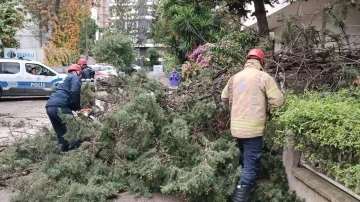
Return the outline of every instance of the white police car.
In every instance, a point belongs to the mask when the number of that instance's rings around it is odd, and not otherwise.
[[[4,96],[50,96],[52,92],[52,88],[62,82],[68,74],[60,74],[40,62],[23,59],[8,59],[0,58],[0,97]]]

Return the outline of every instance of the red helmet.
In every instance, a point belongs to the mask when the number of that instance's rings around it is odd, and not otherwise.
[[[255,49],[250,50],[247,56],[247,60],[248,59],[252,56],[256,57],[262,61],[263,63],[265,59],[265,57],[264,52],[260,49],[255,48]]]
[[[87,65],[87,61],[84,59],[79,59],[77,64],[80,65]]]
[[[78,71],[82,72],[82,67],[81,69],[80,65],[76,64],[73,64],[69,66],[68,69],[68,73],[72,72],[73,71]]]

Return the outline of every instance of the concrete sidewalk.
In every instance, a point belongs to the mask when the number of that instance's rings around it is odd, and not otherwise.
[[[167,86],[169,85],[169,81],[166,74],[163,71],[162,73],[156,72],[151,72],[147,74],[148,78],[156,79],[156,80],[160,81],[163,85]]]

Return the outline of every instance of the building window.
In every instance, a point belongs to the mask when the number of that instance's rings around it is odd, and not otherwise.
[[[138,12],[134,9],[131,9],[130,14],[136,14]]]
[[[135,54],[136,58],[140,58],[140,49],[136,48],[138,49],[135,49]]]
[[[135,44],[139,43],[138,42],[138,35],[132,35],[128,36],[129,40],[133,42]]]
[[[125,22],[125,29],[128,31],[133,30],[137,30],[138,28],[138,21],[127,21],[129,22]]]
[[[146,39],[146,43],[149,44],[153,44],[153,40],[151,39]]]

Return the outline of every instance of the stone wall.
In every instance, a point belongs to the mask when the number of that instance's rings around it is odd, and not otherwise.
[[[290,189],[295,191],[299,197],[304,198],[308,202],[359,202],[359,200],[351,196],[316,174],[306,168],[299,166],[300,161],[301,153],[300,151],[296,151],[293,146],[288,146],[284,148],[283,159],[283,164],[285,168],[289,184]]]

